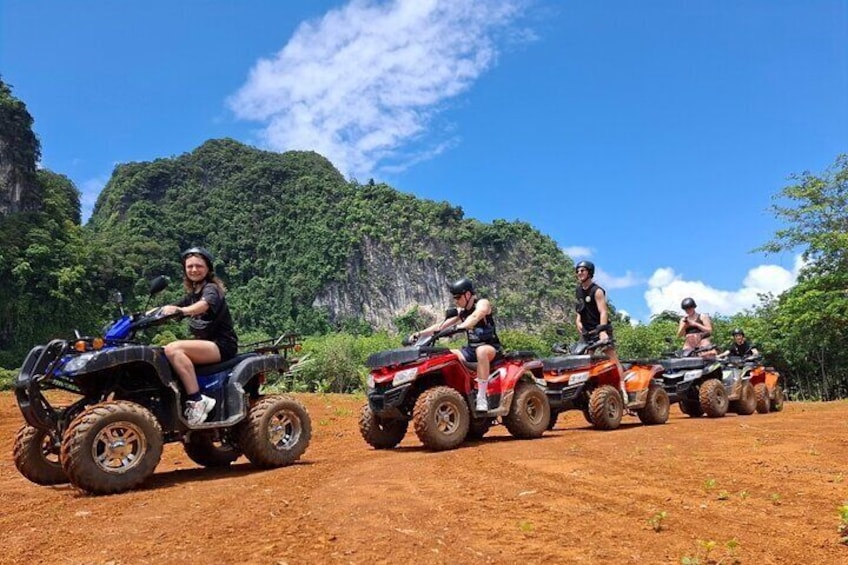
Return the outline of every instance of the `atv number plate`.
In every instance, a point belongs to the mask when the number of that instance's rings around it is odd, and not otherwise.
[[[572,375],[569,379],[569,385],[573,385],[582,383],[588,380],[589,376],[589,373],[585,372],[584,373],[580,373]]]
[[[684,382],[687,382],[698,378],[704,373],[700,370],[695,370],[691,371],[687,371],[684,375]]]

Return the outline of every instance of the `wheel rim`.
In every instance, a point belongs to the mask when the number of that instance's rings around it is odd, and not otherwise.
[[[455,406],[451,403],[445,402],[440,404],[434,414],[436,427],[441,433],[448,434],[452,434],[458,429],[460,417],[459,412]]]
[[[295,413],[287,410],[281,410],[273,415],[269,420],[268,427],[268,437],[270,442],[275,449],[281,451],[285,451],[290,449],[299,441],[302,431],[302,427],[300,419]]]
[[[92,445],[92,458],[100,469],[106,472],[120,474],[125,473],[138,465],[143,459],[148,447],[145,435],[137,425],[129,422],[117,422],[109,424],[99,431]]]
[[[537,398],[529,398],[526,404],[526,413],[528,417],[531,421],[535,423],[540,422],[543,414],[543,409],[541,401]]]

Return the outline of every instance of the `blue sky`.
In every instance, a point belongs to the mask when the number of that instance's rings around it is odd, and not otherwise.
[[[758,292],[779,292],[793,283],[799,263],[795,253],[765,256],[751,251],[770,239],[779,226],[767,208],[792,173],[823,172],[839,153],[848,151],[848,0],[628,1],[311,1],[149,1],[141,2],[5,0],[0,5],[0,74],[32,113],[42,146],[42,165],[71,177],[83,194],[85,218],[116,164],[180,155],[211,138],[229,137],[270,150],[313,149],[325,155],[348,177],[379,180],[417,196],[461,205],[469,218],[525,220],[553,238],[571,257],[593,259],[612,302],[641,321],[664,309],[677,309],[683,296],[694,296],[702,311],[729,314],[753,305]]]

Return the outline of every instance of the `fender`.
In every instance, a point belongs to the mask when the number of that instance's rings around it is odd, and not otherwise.
[[[244,418],[247,413],[245,385],[259,373],[287,370],[291,362],[282,355],[275,354],[251,356],[238,363],[231,372],[226,386],[226,405],[227,423],[234,423]]]
[[[168,386],[175,382],[173,374],[164,352],[164,348],[139,345],[128,345],[110,349],[105,349],[98,352],[87,362],[84,368],[84,373],[91,373],[104,370],[121,365],[125,365],[136,362],[149,364],[153,369],[163,385]]]

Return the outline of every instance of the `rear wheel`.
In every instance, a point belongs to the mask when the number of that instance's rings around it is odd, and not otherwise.
[[[550,420],[550,406],[544,391],[534,383],[522,381],[516,384],[514,397],[509,412],[503,421],[509,432],[516,438],[530,439],[540,437],[548,427]]]
[[[753,388],[755,389],[756,403],[756,409],[758,413],[765,414],[770,411],[771,403],[769,396],[767,385],[764,383],[759,383]]]
[[[678,403],[679,409],[685,414],[691,417],[701,417],[704,413],[702,409],[699,401],[695,400],[683,400]]]
[[[641,422],[646,425],[653,425],[664,424],[668,419],[670,409],[670,405],[668,395],[662,387],[658,386],[652,386],[648,392],[645,407],[639,410],[637,414]]]
[[[63,468],[73,485],[92,494],[111,494],[127,491],[139,485],[153,473],[161,457],[163,444],[162,432],[157,420],[149,410],[133,402],[119,400],[101,403],[91,406],[78,415],[71,423],[63,437],[61,448],[61,460]]]
[[[588,411],[596,428],[602,430],[611,430],[619,427],[623,413],[624,406],[621,394],[615,387],[608,385],[602,385],[593,391],[590,398]]]
[[[54,485],[67,483],[69,480],[63,469],[59,460],[59,444],[52,433],[25,424],[17,433],[14,441],[13,456],[15,466],[22,475],[33,483],[41,485]]]
[[[444,386],[438,386],[427,390],[418,397],[413,410],[413,424],[415,432],[425,448],[436,451],[453,449],[460,445],[467,435],[470,424],[469,408],[462,396],[454,389]]]
[[[240,450],[228,443],[219,440],[215,438],[214,434],[201,432],[192,432],[183,446],[186,453],[191,460],[204,467],[227,467],[237,459],[241,454]]]
[[[783,410],[785,399],[784,393],[779,383],[775,385],[775,389],[774,398],[771,402],[771,406],[770,407],[772,411],[779,412]]]
[[[757,400],[754,388],[751,383],[746,381],[743,384],[740,391],[740,398],[732,403],[733,411],[740,415],[748,415],[753,414],[756,409]]]
[[[727,394],[723,384],[719,379],[708,379],[700,386],[699,393],[700,406],[703,411],[708,417],[713,418],[723,417],[726,413],[729,405]]]
[[[482,439],[489,430],[492,424],[492,420],[488,418],[471,418],[468,432],[465,439],[470,441]]]
[[[286,395],[276,395],[263,397],[251,408],[245,420],[238,425],[238,444],[249,460],[259,468],[273,468],[287,466],[298,460],[306,450],[311,439],[311,420],[306,409],[298,400]]]
[[[395,447],[401,442],[407,431],[408,427],[408,421],[401,419],[386,419],[376,416],[368,404],[365,404],[361,411],[359,421],[359,427],[360,433],[365,441],[370,445],[376,449],[390,449]]]

